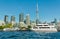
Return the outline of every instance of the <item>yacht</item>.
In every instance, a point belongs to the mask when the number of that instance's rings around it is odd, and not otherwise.
[[[57,32],[57,28],[56,30],[55,25],[43,24],[37,24],[37,25],[32,27],[31,30],[39,32]]]

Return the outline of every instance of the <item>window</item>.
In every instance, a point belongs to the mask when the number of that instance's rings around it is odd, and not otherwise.
[[[43,29],[46,28],[51,28],[49,27],[39,27],[40,29],[43,28]]]
[[[38,27],[33,27],[33,29],[38,29]]]
[[[42,25],[36,25],[39,26],[44,26]]]
[[[47,26],[49,25],[45,25],[43,26]]]

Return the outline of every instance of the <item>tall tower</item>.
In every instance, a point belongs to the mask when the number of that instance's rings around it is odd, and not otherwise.
[[[37,2],[36,9],[36,24],[40,23],[39,22],[39,18],[38,11],[38,4]]]
[[[4,19],[5,24],[8,24],[8,15],[6,15],[5,14]]]

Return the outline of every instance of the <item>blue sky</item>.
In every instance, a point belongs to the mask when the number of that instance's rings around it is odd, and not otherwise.
[[[12,15],[16,17],[16,20],[18,23],[19,19],[19,15],[22,11],[24,13],[24,17],[27,16],[25,15],[29,13],[30,14],[30,18],[31,20],[35,20],[36,14],[36,6],[37,0],[0,0],[0,20],[4,20],[4,15],[8,15],[9,16],[9,20]],[[60,0],[38,0],[39,14],[39,20],[42,21],[51,21],[55,19],[53,18],[57,18],[58,21],[60,18]]]

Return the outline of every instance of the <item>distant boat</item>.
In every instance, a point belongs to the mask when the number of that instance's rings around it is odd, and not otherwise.
[[[3,31],[11,31],[11,29],[9,28],[4,28]]]
[[[57,32],[57,28],[56,30],[55,25],[43,24],[37,24],[37,25],[32,27],[31,30],[39,32]]]
[[[4,28],[3,31],[16,31],[21,30],[17,27],[13,28]]]

